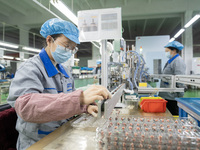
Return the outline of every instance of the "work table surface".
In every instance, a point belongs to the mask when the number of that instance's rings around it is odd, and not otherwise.
[[[45,137],[28,148],[27,150],[76,150],[92,150],[96,149],[96,143],[95,139],[96,133],[96,129],[95,127],[77,128],[72,126],[71,123],[73,120],[66,123]],[[130,116],[139,117],[163,117],[168,118],[173,116],[171,114],[167,109],[165,113],[146,113],[139,109],[137,110],[130,109],[128,108],[123,108],[125,109],[120,109],[120,115],[127,116],[132,115]]]

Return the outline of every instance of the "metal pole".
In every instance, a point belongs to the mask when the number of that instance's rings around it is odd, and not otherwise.
[[[5,23],[3,21],[2,25],[3,23],[3,42],[5,39]]]
[[[106,53],[107,47],[107,40],[103,40],[101,41],[102,47],[102,57],[101,72],[101,76],[102,74],[101,79],[101,85],[107,88],[107,76],[108,78],[107,70],[108,66],[107,68],[107,59],[108,61]]]

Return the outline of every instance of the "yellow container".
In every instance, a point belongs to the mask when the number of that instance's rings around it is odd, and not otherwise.
[[[140,102],[141,103],[143,99],[164,99],[160,97],[141,97],[139,103],[140,106]]]
[[[139,87],[147,87],[147,83],[139,83]]]

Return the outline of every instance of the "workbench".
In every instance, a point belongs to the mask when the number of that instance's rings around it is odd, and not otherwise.
[[[72,120],[71,120],[60,127],[45,137],[28,148],[27,150],[76,150],[92,150],[96,149],[96,143],[97,143],[95,139],[96,133],[96,128],[94,127],[80,128],[75,128],[70,124],[74,121]],[[169,111],[167,109],[165,113],[146,113],[139,109],[139,107],[137,110],[125,108],[124,109],[120,109],[121,114],[119,115],[125,115],[129,116],[129,115],[137,117],[164,117],[166,118],[173,117]]]

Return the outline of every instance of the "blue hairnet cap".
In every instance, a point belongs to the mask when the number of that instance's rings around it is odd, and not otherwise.
[[[45,38],[49,35],[59,34],[63,34],[69,39],[74,42],[78,44],[80,44],[79,39],[79,31],[75,25],[70,22],[57,18],[52,18],[54,19],[47,20],[41,27],[40,34]]]
[[[101,60],[97,60],[96,62],[97,66],[99,64],[101,64]]]
[[[173,41],[169,43],[165,46],[165,48],[170,47],[172,47],[178,49],[180,51],[185,47],[180,43],[177,41]]]

